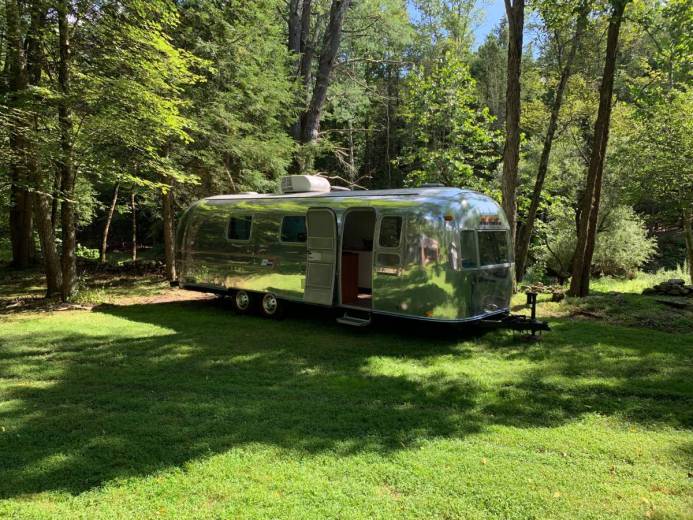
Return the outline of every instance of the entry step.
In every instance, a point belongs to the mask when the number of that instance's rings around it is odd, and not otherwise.
[[[337,323],[358,327],[364,327],[369,326],[372,320],[371,314],[367,312],[349,311],[335,321],[339,322]]]

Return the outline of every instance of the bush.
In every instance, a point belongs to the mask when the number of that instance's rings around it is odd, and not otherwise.
[[[600,219],[592,265],[592,272],[597,275],[624,276],[631,276],[656,252],[656,240],[647,236],[647,232],[642,219],[629,206],[617,206],[603,210]],[[544,235],[543,244],[533,250],[538,261],[546,265],[547,270],[563,278],[567,278],[570,274],[576,243],[576,230],[575,217],[572,208],[556,204],[551,210],[549,222],[542,225],[540,231]]]
[[[81,244],[77,244],[76,251],[76,255],[77,257],[89,260],[98,260],[100,256],[100,253],[98,249],[94,249],[83,246]]]

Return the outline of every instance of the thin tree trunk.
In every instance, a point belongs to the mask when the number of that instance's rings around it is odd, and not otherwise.
[[[7,58],[9,101],[10,106],[16,106],[17,110],[11,112],[10,144],[14,157],[10,166],[10,206],[9,217],[12,254],[12,266],[19,268],[27,268],[31,264],[33,219],[33,198],[28,188],[30,174],[27,170],[27,161],[30,151],[28,132],[30,125],[22,105],[21,97],[28,87],[27,62],[22,38],[20,4],[15,0],[5,0],[5,7],[7,30]]]
[[[509,224],[513,248],[515,243],[517,206],[516,195],[518,180],[519,148],[520,140],[520,83],[524,17],[524,0],[505,0],[506,13],[508,18],[509,36],[507,68],[506,111],[506,137],[503,155],[503,173],[501,189],[502,193],[502,204]]]
[[[173,191],[170,187],[167,191],[162,193],[163,234],[164,238],[165,264],[166,276],[168,280],[172,281],[176,279],[175,256],[174,243],[175,245],[174,226]]]
[[[298,54],[300,53],[301,12],[302,0],[290,0],[289,4],[288,27],[288,50],[293,53]]]
[[[565,88],[571,75],[572,65],[586,25],[589,11],[589,0],[583,0],[579,8],[575,32],[571,44],[555,93],[550,115],[550,120],[545,138],[529,209],[525,222],[519,229],[519,234],[517,238],[515,259],[516,265],[516,280],[522,280],[526,270],[529,246],[548,168],[551,151],[561,109]]]
[[[311,72],[313,57],[313,47],[310,41],[310,32],[312,9],[312,0],[290,0],[289,5],[288,28],[288,48],[296,57],[294,64],[296,75],[301,81],[304,91],[303,102],[305,102],[310,86]],[[300,115],[291,127],[291,133],[295,140],[301,140],[302,119]],[[305,106],[301,106],[301,111],[305,111]]]
[[[58,5],[59,64],[58,69],[58,78],[61,95],[58,105],[58,116],[60,131],[60,140],[61,154],[59,167],[63,197],[61,206],[62,248],[62,289],[61,296],[64,301],[69,300],[73,293],[76,279],[76,236],[74,196],[75,176],[73,167],[72,120],[69,106],[70,86],[70,49],[68,15],[69,6],[67,0],[63,0]]]
[[[597,118],[595,123],[592,149],[582,204],[576,250],[573,263],[571,285],[568,293],[573,296],[586,296],[589,292],[590,271],[596,236],[596,228],[599,209],[604,161],[608,141],[614,77],[615,73],[619,33],[623,15],[628,0],[612,0],[612,13],[610,19],[607,37],[607,45],[604,69],[600,91],[600,99]]]
[[[687,260],[690,279],[690,283],[693,284],[693,210],[688,206],[683,213],[683,226],[687,255]]]
[[[304,89],[308,89],[310,85],[312,64],[314,53],[313,47],[310,36],[312,9],[312,0],[303,0],[303,6],[301,16],[300,43],[300,51],[301,55],[299,67],[299,74],[303,83]]]
[[[353,124],[351,118],[348,123],[349,135],[349,180],[354,183],[356,182],[355,159],[354,147],[353,130]]]
[[[52,194],[51,209],[51,218],[53,231],[55,234],[55,229],[57,225],[59,205],[60,205],[60,191],[61,187],[60,182],[60,175],[55,174],[53,180]]]
[[[60,265],[60,258],[56,247],[54,230],[50,212],[51,206],[48,197],[38,192],[34,192],[34,211],[36,220],[36,224],[41,245],[41,249],[43,256],[45,274],[46,274],[47,297],[51,297],[55,295],[61,294],[62,280]]]
[[[319,59],[315,85],[308,108],[303,115],[301,134],[301,142],[305,144],[317,139],[322,111],[326,98],[331,75],[339,48],[344,17],[351,0],[332,0],[329,22],[324,35],[321,53]]]
[[[118,195],[120,184],[121,183],[117,182],[114,189],[111,204],[110,204],[103,230],[101,247],[100,254],[100,263],[106,263],[107,259],[107,253],[108,239],[109,231],[114,213],[117,203]]]
[[[137,259],[137,223],[135,191],[133,190],[131,193],[130,203],[131,207],[132,221],[132,249],[131,258],[134,263]]]

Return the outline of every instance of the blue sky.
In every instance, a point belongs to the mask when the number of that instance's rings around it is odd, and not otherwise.
[[[505,15],[505,4],[504,0],[476,0],[476,6],[479,11],[479,17],[474,28],[474,38],[473,49],[478,48],[485,41],[486,37],[498,24]],[[532,42],[536,36],[536,32],[531,27],[531,23],[537,21],[535,16],[529,9],[525,9],[524,46],[526,46]],[[417,12],[411,2],[407,2],[410,17],[415,21],[417,17]],[[533,50],[536,54],[536,46]]]
[[[505,9],[504,0],[476,0],[476,7],[481,12],[474,28],[474,39],[473,48],[475,49],[484,42],[485,38],[505,15]],[[418,12],[412,2],[407,2],[408,12],[412,20],[417,20],[418,16]]]
[[[483,18],[475,30],[475,39],[474,48],[478,47],[485,39],[502,18],[505,14],[504,0],[478,0],[477,5],[483,10]]]

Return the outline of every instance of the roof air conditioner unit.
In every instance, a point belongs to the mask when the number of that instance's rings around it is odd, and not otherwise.
[[[325,178],[317,176],[299,175],[292,175],[290,176],[281,177],[281,193],[284,194],[311,192],[325,193],[330,192],[330,182]]]

